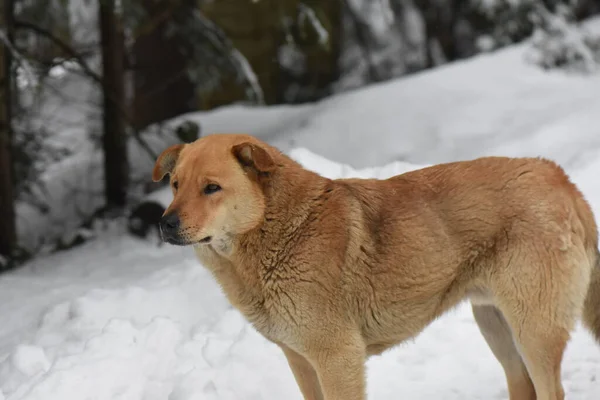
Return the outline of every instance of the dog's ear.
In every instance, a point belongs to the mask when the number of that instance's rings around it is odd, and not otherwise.
[[[260,172],[269,172],[275,170],[275,164],[269,153],[262,147],[259,145],[245,142],[234,146],[233,145],[232,152],[234,155],[242,165],[251,167]]]
[[[184,146],[184,144],[178,144],[169,147],[160,154],[157,160],[153,169],[152,177],[153,181],[157,182],[163,179],[166,174],[170,174],[173,170],[175,166],[180,153]]]

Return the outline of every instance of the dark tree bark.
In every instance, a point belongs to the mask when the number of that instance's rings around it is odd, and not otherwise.
[[[590,17],[591,16],[600,13],[600,5],[598,0],[580,0],[574,8],[574,13],[577,20],[580,21]]]
[[[150,124],[172,118],[195,109],[197,100],[194,84],[187,75],[189,58],[182,53],[182,48],[185,43],[181,43],[182,38],[168,34],[169,25],[175,13],[190,15],[198,4],[193,0],[174,0],[158,2],[154,0],[143,0],[139,2],[147,14],[149,23],[153,28],[137,36],[132,48],[134,80],[133,119],[136,129],[142,129]]]
[[[440,45],[443,54],[447,61],[453,61],[459,58],[456,43],[455,33],[456,24],[460,16],[460,13],[466,2],[463,0],[452,0],[448,1],[432,0],[424,0],[415,2],[418,6],[423,14],[426,25],[426,31],[428,50],[428,67],[435,67],[435,61],[431,51],[431,45],[434,40]]]
[[[4,40],[0,40],[0,254],[9,261],[14,255],[17,246],[16,221],[14,204],[13,169],[11,158],[12,132],[11,117],[11,101],[12,97],[11,88],[12,84],[11,73],[11,50],[5,41],[12,42],[13,23],[13,0],[4,0],[0,8],[0,27],[5,33]],[[0,262],[0,270],[4,263]]]
[[[124,42],[123,26],[120,15],[116,11],[115,0],[99,0],[99,19],[102,49],[103,71],[103,140],[106,208],[123,208],[126,204],[129,173],[127,150],[125,103]]]

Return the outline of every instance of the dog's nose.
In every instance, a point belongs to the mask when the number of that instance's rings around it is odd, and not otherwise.
[[[179,229],[180,225],[180,221],[179,217],[177,213],[171,213],[162,217],[160,221],[160,226],[164,234],[173,234]]]

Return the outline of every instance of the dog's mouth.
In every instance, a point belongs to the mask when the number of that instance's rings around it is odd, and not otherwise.
[[[201,244],[209,244],[212,240],[212,236],[208,236],[202,239],[197,243]]]
[[[165,234],[162,229],[160,231],[162,240],[172,245],[181,246],[185,246],[199,244],[208,244],[212,242],[212,236],[207,236],[197,241],[190,240],[184,236],[169,234]]]
[[[171,237],[165,238],[165,241],[170,244],[178,246],[185,246],[197,244],[210,244],[212,240],[212,236],[208,236],[196,242],[189,241],[178,237]]]
[[[172,245],[181,246],[185,246],[189,244],[188,242],[178,237],[164,237],[163,240],[168,243]]]

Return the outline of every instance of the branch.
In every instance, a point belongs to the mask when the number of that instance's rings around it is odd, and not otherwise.
[[[86,74],[94,81],[104,89],[104,82],[102,77],[91,69],[83,57],[68,44],[43,27],[24,21],[17,20],[15,23],[15,28],[20,29],[27,29],[47,38],[50,40],[71,57],[76,60]],[[110,100],[116,104],[122,117],[132,129],[134,138],[138,143],[148,154],[154,161],[158,156],[142,138],[127,114],[120,104],[113,98],[111,93],[108,93]]]
[[[15,47],[14,47],[6,33],[3,29],[0,29],[0,42],[4,43],[5,47],[9,50],[13,57],[23,69],[28,76],[29,74],[29,78],[32,83],[36,81],[35,75],[29,68],[24,58]]]
[[[140,26],[135,29],[132,35],[134,40],[140,37],[150,33],[156,29],[160,24],[166,21],[172,17],[178,6],[180,6],[180,1],[174,1],[176,2],[171,2],[169,6],[157,14],[155,14],[151,20]]]
[[[87,75],[99,84],[102,85],[103,81],[102,77],[91,69],[81,55],[68,44],[53,34],[53,33],[46,29],[37,25],[25,21],[15,20],[15,29],[27,29],[47,38],[51,41],[63,51],[76,60]]]

